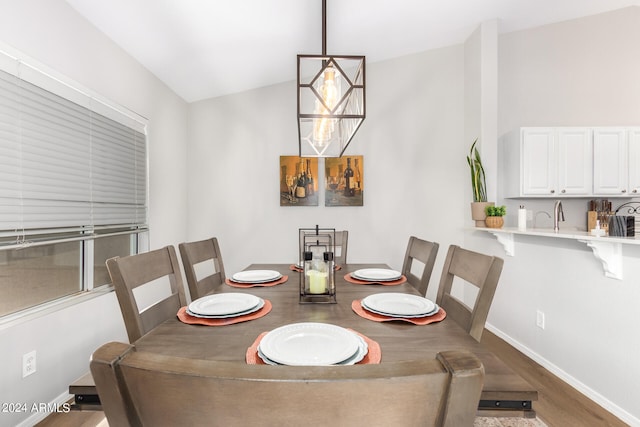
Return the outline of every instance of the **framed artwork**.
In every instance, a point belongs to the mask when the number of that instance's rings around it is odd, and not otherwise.
[[[363,156],[345,156],[338,158],[325,158],[325,206],[363,206],[364,179],[363,172]]]
[[[318,206],[319,202],[317,176],[318,178],[318,158],[291,156],[280,156],[280,206]]]

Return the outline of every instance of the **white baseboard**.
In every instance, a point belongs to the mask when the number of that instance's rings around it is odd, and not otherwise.
[[[631,426],[640,427],[640,419],[634,416],[608,399],[604,396],[596,391],[590,388],[574,377],[564,371],[526,346],[515,340],[492,325],[487,323],[485,328],[539,364],[603,408]]]
[[[52,414],[52,412],[48,410],[34,410],[30,416],[25,420],[15,426],[17,427],[31,427],[45,419],[48,416]],[[58,396],[45,407],[48,408],[57,408],[70,400],[73,396],[68,393],[69,392],[64,392]]]

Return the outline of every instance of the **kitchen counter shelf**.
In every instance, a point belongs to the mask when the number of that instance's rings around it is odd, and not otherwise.
[[[591,235],[585,231],[571,230],[562,230],[555,232],[550,229],[538,229],[520,230],[516,228],[500,228],[500,229],[475,227],[473,230],[484,231],[494,235],[502,246],[508,256],[515,256],[515,235],[524,235],[545,238],[559,238],[576,240],[585,244],[592,249],[594,256],[602,263],[605,276],[614,279],[622,280],[623,276],[622,255],[622,245],[640,245],[640,238],[636,237],[614,237],[604,236],[600,237]]]

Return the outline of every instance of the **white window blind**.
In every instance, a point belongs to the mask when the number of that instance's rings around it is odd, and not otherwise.
[[[31,67],[3,57],[0,61],[0,231],[4,236],[28,234],[30,230],[75,229],[90,230],[103,227],[128,227],[145,228],[147,223],[147,203],[146,140],[144,123]]]

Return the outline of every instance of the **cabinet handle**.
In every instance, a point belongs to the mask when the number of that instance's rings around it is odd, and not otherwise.
[[[561,189],[561,193],[564,193],[562,194],[566,193],[566,191],[564,188],[562,191]]]
[[[634,192],[634,194],[638,192],[637,188],[636,190],[635,188],[632,192],[633,194]]]
[[[552,190],[550,191],[552,195],[553,194],[555,193],[555,190]]]
[[[626,194],[626,189],[623,189],[621,192],[624,194],[625,192]]]

